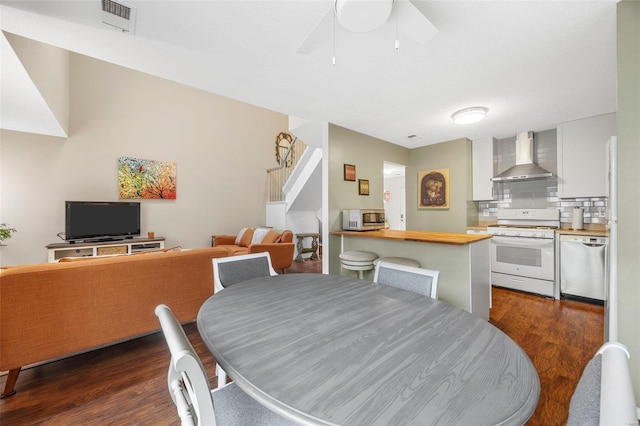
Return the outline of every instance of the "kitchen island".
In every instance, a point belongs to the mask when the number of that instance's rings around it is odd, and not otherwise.
[[[439,299],[472,313],[488,321],[491,297],[490,272],[490,235],[434,232],[419,231],[379,230],[362,232],[350,231],[333,231],[329,234],[335,238],[339,237],[340,251],[353,250],[371,251],[381,257],[405,257],[418,261],[421,267],[440,271],[438,290]]]

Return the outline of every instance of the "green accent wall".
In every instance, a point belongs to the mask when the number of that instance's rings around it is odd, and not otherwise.
[[[328,180],[329,184],[328,209],[328,230],[333,231],[342,229],[342,216],[340,212],[344,209],[383,208],[384,173],[384,161],[407,165],[409,161],[409,149],[347,129],[334,125],[329,125],[329,134],[328,161],[329,167]],[[340,237],[330,236],[330,247],[329,272],[333,274],[340,274],[340,263],[338,257],[340,251]],[[351,164],[356,166],[356,182],[344,181],[343,164]],[[358,179],[369,179],[369,196],[358,195]]]
[[[636,400],[636,405],[640,407],[640,333],[637,329],[640,325],[640,242],[640,191],[637,186],[640,181],[640,169],[637,162],[640,158],[640,1],[625,0],[618,3],[617,16],[617,29],[618,109],[617,113],[618,125],[618,277],[619,340],[630,349],[630,365]]]
[[[477,220],[477,206],[472,201],[472,160],[471,141],[465,138],[414,149],[405,148],[394,144],[334,125],[329,125],[329,133],[328,162],[329,166],[328,179],[329,184],[328,205],[328,230],[342,230],[342,209],[383,208],[384,170],[384,161],[406,165],[406,194],[407,230],[421,230],[466,233],[466,227]],[[450,208],[445,210],[432,210],[418,209],[417,182],[419,171],[443,168],[450,168]],[[329,273],[340,274],[340,263],[338,257],[341,250],[339,237],[331,236],[329,240]],[[343,171],[344,163],[356,165],[356,182],[345,181]],[[369,179],[370,196],[365,196],[358,194],[358,179]]]
[[[472,202],[472,145],[469,139],[464,138],[414,149],[410,152],[410,164],[406,171],[406,202],[407,230],[416,230],[465,233],[468,225],[476,224],[478,214],[476,204]],[[450,207],[446,209],[430,209],[418,208],[418,172],[449,168],[450,188]]]

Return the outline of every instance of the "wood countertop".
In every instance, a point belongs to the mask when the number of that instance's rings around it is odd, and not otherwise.
[[[604,237],[608,236],[608,230],[585,230],[587,229],[580,230],[576,230],[568,228],[563,229],[559,229],[555,231],[559,235],[573,235],[596,236],[600,236]]]
[[[456,245],[465,245],[491,238],[491,235],[483,234],[472,234],[452,233],[421,231],[411,231],[391,230],[385,229],[376,231],[333,231],[329,233],[331,235],[357,237],[387,239],[395,240]]]

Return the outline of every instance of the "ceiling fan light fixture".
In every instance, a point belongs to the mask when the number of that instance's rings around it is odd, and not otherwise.
[[[372,31],[382,25],[389,17],[391,13],[393,4],[393,0],[335,0],[335,9],[338,20],[342,27],[352,32],[360,33]]]
[[[455,124],[462,125],[475,123],[480,121],[484,119],[488,111],[488,108],[479,106],[465,108],[456,112],[451,116]]]

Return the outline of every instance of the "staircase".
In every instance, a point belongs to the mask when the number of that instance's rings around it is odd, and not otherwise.
[[[322,206],[322,149],[304,143],[298,136],[299,134],[306,138],[314,139],[315,135],[309,132],[309,125],[289,130],[295,136],[288,150],[281,157],[279,166],[268,170],[268,194],[269,200],[266,207],[266,225],[280,229],[289,229],[296,233],[320,232],[320,213]],[[320,146],[320,142],[314,141],[316,145]]]
[[[295,137],[287,150],[281,158],[279,166],[267,170],[268,178],[269,197],[268,202],[275,202],[284,201],[285,198],[284,187],[305,151],[307,147],[303,142],[296,137]]]

